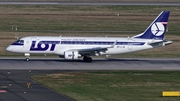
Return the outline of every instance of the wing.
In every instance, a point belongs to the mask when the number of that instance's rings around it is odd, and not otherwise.
[[[67,50],[70,51],[77,51],[80,53],[78,54],[85,55],[98,55],[96,53],[100,54],[98,53],[103,52],[104,52],[108,50],[108,48],[114,48],[114,47],[116,44],[118,40],[117,40],[109,47],[97,47],[89,48],[79,49]]]

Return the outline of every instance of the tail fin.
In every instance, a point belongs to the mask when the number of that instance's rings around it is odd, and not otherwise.
[[[169,17],[170,11],[162,11],[157,17],[150,25],[143,33],[135,36],[133,37],[136,38],[151,39],[162,40],[164,39],[164,35],[166,31],[166,28],[168,23],[168,19]]]

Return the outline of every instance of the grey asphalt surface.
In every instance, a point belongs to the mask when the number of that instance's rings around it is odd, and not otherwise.
[[[150,3],[144,2],[0,2],[0,5],[151,5],[166,6],[180,6],[180,2],[174,2],[176,3],[172,2],[162,2],[164,3],[160,2],[162,3],[156,2],[148,2]]]
[[[89,63],[83,61],[82,59],[78,60],[66,60],[56,57],[58,58],[47,58],[49,57],[39,58],[31,57],[29,62],[25,61],[24,62],[25,57],[20,58],[6,57],[8,58],[2,57],[0,59],[0,70],[30,70],[28,69],[37,70],[180,70],[180,58],[174,58],[168,59],[170,58],[165,59],[151,58],[116,58],[118,59],[112,58],[93,58],[93,62]]]
[[[0,59],[0,101],[72,101],[72,99],[57,93],[45,87],[40,85],[29,78],[30,76],[38,74],[51,73],[62,72],[65,70],[180,70],[180,58],[176,59],[140,59],[136,58],[132,59],[127,58],[121,59],[94,59],[92,63],[87,63],[80,60],[70,61],[72,60],[65,60],[57,58],[33,58],[28,62],[24,61],[24,58],[16,58],[10,57],[6,58],[2,57]],[[178,3],[127,3],[111,2],[105,3],[107,2],[96,2],[92,3],[78,2],[0,2],[0,5],[149,5],[170,6],[180,6],[180,2]],[[30,88],[27,88],[27,82],[31,84]],[[27,71],[29,70],[33,70],[31,72]],[[2,92],[2,91],[6,91],[7,92]]]
[[[32,71],[30,72],[26,70],[27,71],[11,70],[0,70],[0,101],[71,101],[73,100],[69,98],[59,94],[53,91],[42,86],[35,82],[30,79],[29,80],[29,76],[37,74],[48,73],[55,73],[58,71]],[[27,83],[31,83],[31,84],[30,88],[27,88]],[[1,92],[2,90],[7,92]],[[10,72],[10,74],[7,73]],[[11,86],[8,85],[11,84]]]
[[[113,59],[107,58],[109,59],[101,58],[97,59],[97,58],[93,59],[93,62],[89,63],[85,62],[82,60],[66,60],[58,58],[38,58],[32,57],[29,62],[25,61],[24,62],[24,57],[20,58],[8,57],[0,57],[0,101],[54,101],[72,101],[72,99],[57,93],[45,87],[40,85],[29,78],[30,76],[38,74],[51,73],[72,71],[85,70],[180,70],[180,58],[163,59],[153,58],[140,58],[142,59],[134,58]],[[27,83],[31,83],[31,87],[27,89]],[[2,92],[2,91],[6,91],[7,92]],[[31,70],[31,72],[28,71]],[[11,86],[8,85],[11,84]]]

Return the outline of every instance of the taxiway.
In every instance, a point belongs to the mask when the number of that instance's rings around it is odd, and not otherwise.
[[[29,77],[33,75],[39,74],[50,73],[62,72],[66,71],[91,70],[180,70],[180,59],[178,58],[174,59],[174,58],[170,59],[140,58],[133,58],[113,59],[97,58],[93,59],[93,62],[89,63],[85,62],[82,60],[67,60],[56,58],[31,58],[30,61],[24,61],[24,58],[5,57],[1,57],[0,60],[0,101],[11,101],[15,99],[18,101],[71,101],[74,99],[71,99],[61,94],[59,94],[43,86],[42,86],[36,82],[32,81]],[[27,83],[31,83],[31,85],[29,89]]]
[[[0,101],[71,101],[73,100],[61,94],[57,93],[56,92],[49,89],[41,85],[40,85],[36,82],[32,81],[29,77],[33,75],[49,73],[55,73],[58,71],[33,71],[29,72],[29,71],[10,70],[6,71],[7,70],[1,70],[0,73]],[[29,89],[27,83],[30,84],[29,87]],[[59,70],[58,72],[60,72]]]
[[[124,58],[120,59],[120,58],[115,59],[107,58],[97,58],[93,59],[93,62],[89,63],[82,60],[66,60],[58,58],[31,58],[29,62],[23,60],[26,58],[17,58],[10,57],[6,58],[0,58],[0,70],[9,70],[7,69],[14,70],[26,70],[30,69],[35,70],[180,70],[180,59],[178,58],[174,58],[168,59],[170,58],[165,59],[153,58]]]

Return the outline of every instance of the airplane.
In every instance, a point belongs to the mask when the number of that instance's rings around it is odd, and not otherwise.
[[[27,59],[24,60],[29,61],[30,57],[30,54],[36,53],[45,54],[55,54],[59,55],[60,58],[63,58],[69,60],[76,60],[82,57],[85,62],[92,62],[92,60],[91,56],[109,55],[116,54],[120,54],[145,50],[168,45],[172,43],[172,41],[165,40],[164,35],[165,34],[168,22],[169,14],[170,16],[170,11],[162,11],[156,18],[143,33],[137,35],[132,37],[123,38],[117,37],[72,37],[52,36],[29,36],[21,38],[10,45],[5,49],[10,52],[23,53],[26,58]]]

